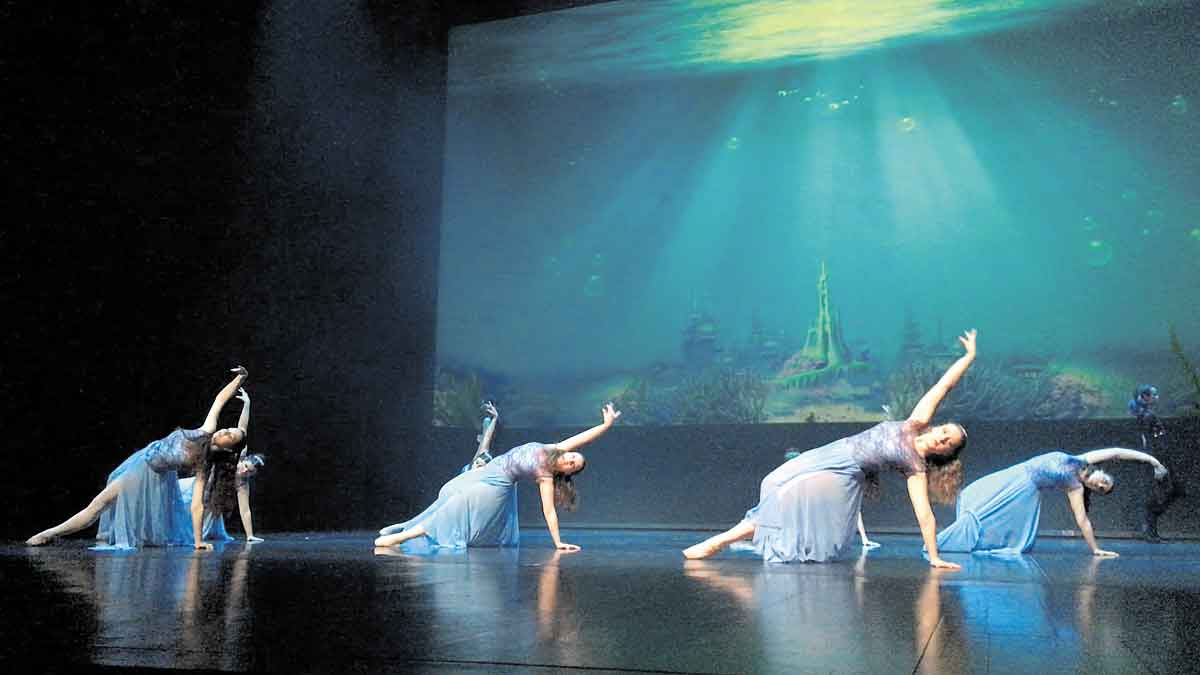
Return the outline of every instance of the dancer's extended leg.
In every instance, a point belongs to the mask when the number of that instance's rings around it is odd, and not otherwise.
[[[30,545],[43,545],[54,538],[74,533],[83,529],[94,523],[119,495],[123,482],[119,479],[111,483],[100,493],[82,510],[62,523],[39,533],[28,539],[26,543]]]
[[[697,559],[709,557],[736,541],[752,538],[756,529],[755,524],[749,521],[743,521],[734,527],[693,546],[683,550],[684,557],[690,559]]]

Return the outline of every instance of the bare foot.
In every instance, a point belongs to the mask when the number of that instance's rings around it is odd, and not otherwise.
[[[702,542],[682,551],[683,556],[687,559],[701,559],[709,557],[715,554],[719,549],[716,545],[706,542]]]
[[[42,534],[38,534],[31,537],[25,542],[27,545],[34,546],[40,546],[48,543],[51,539],[51,537]]]

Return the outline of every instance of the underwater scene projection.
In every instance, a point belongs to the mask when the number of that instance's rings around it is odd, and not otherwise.
[[[957,419],[1053,419],[1123,417],[1138,385],[1157,385],[1159,416],[1196,414],[1200,388],[1200,10],[1184,2],[1033,2],[628,0],[455,28],[451,33],[438,317],[435,425],[476,426],[482,400],[495,401],[505,425],[582,425],[597,422],[602,402],[614,400],[632,425],[899,420],[960,351],[956,338],[964,329],[979,329],[979,360],[940,410]]]

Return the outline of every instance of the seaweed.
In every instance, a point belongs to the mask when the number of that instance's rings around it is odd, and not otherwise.
[[[758,423],[766,421],[766,402],[770,387],[763,378],[752,373],[723,369],[712,369],[685,378],[669,399],[672,421],[679,424],[733,424]]]
[[[1097,393],[1084,381],[1069,375],[1046,372],[1032,373],[1019,371],[1015,372],[995,366],[977,366],[968,371],[939,407],[938,414],[941,418],[1022,420],[1031,419],[1075,419],[1088,416],[1097,403]],[[931,361],[915,361],[893,372],[886,384],[887,407],[898,416],[908,416],[920,399],[940,378],[944,370],[939,363]]]
[[[1168,325],[1171,352],[1176,356],[1185,377],[1192,385],[1195,404],[1192,409],[1195,413],[1200,407],[1200,372],[1191,362],[1184,351],[1182,344],[1174,325]]]
[[[477,374],[473,372],[460,378],[445,372],[438,380],[434,393],[433,421],[435,425],[457,427],[475,427],[480,416],[479,409],[482,399],[482,384]]]

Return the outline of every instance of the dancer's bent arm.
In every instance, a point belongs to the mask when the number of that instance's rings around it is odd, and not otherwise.
[[[1079,487],[1067,490],[1067,497],[1077,525],[1082,536],[1091,549],[1094,556],[1103,557],[1119,557],[1117,553],[1100,549],[1095,538],[1092,525],[1086,511],[1084,503],[1084,488]]]
[[[1096,464],[1111,460],[1138,461],[1151,464],[1154,468],[1156,476],[1165,476],[1167,469],[1159,460],[1149,454],[1134,450],[1114,447],[1085,452],[1078,456],[1090,464]]]
[[[921,532],[929,559],[930,566],[954,570],[962,569],[960,565],[942,560],[938,553],[936,537],[936,519],[929,502],[927,476],[923,472],[914,474],[907,479],[907,485],[910,498]]]
[[[563,542],[560,538],[557,513],[554,498],[554,483],[552,478],[547,477],[538,480],[538,484],[544,518],[548,529],[556,549],[567,551],[576,551],[581,550],[579,546]]]
[[[597,426],[575,435],[556,444],[556,449],[566,452],[574,451],[591,442],[606,432],[621,415],[620,411],[617,411],[612,403],[606,403],[602,410],[603,422]]]
[[[230,383],[225,386],[216,396],[205,421],[201,428],[209,434],[216,432],[220,413],[225,405],[234,395],[248,376],[248,372],[242,365],[231,370],[237,374]]]
[[[973,362],[976,356],[976,337],[978,332],[974,329],[970,329],[957,339],[967,352],[951,365],[935,385],[922,397],[909,416],[909,420],[918,423],[922,426],[927,426],[931,421],[938,407],[947,394],[959,381]]]

